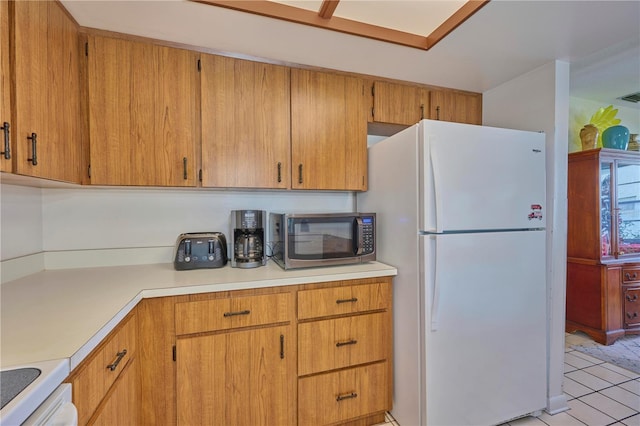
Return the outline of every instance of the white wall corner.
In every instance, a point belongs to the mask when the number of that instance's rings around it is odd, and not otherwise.
[[[483,94],[483,124],[496,127],[503,127],[533,131],[544,131],[546,135],[547,185],[546,213],[547,217],[547,302],[548,324],[547,358],[548,363],[547,376],[547,411],[559,412],[567,409],[566,398],[563,393],[562,384],[564,377],[564,341],[566,280],[567,174],[569,103],[569,63],[561,61],[553,61],[490,90]]]
[[[45,269],[45,253],[43,252],[37,253],[6,260],[0,262],[0,283],[4,284],[6,282],[12,281],[41,271]]]

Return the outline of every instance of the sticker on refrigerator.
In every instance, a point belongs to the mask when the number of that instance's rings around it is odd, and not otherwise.
[[[542,207],[540,204],[533,204],[529,207],[531,207],[531,213],[529,213],[528,218],[530,220],[536,219],[543,220]]]

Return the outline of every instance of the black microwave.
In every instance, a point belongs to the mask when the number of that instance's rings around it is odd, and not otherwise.
[[[302,213],[298,214],[276,213],[270,213],[269,222],[270,238],[273,260],[284,269],[289,269],[362,263],[376,260],[376,213]]]

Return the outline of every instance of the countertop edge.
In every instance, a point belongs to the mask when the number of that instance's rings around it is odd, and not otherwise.
[[[373,278],[397,275],[397,269],[379,262],[375,263],[382,265],[381,269],[368,271],[350,272],[339,274],[334,273],[304,277],[295,277],[284,279],[271,279],[211,284],[144,289],[139,292],[82,346],[69,357],[70,372],[77,368],[80,364],[100,343],[137,305],[141,300],[149,298],[164,297],[204,293],[287,286],[344,280]]]

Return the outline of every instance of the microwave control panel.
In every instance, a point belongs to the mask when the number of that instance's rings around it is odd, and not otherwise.
[[[367,216],[362,217],[362,254],[370,254],[374,252],[374,246],[375,248],[374,239],[374,221],[373,217]]]

